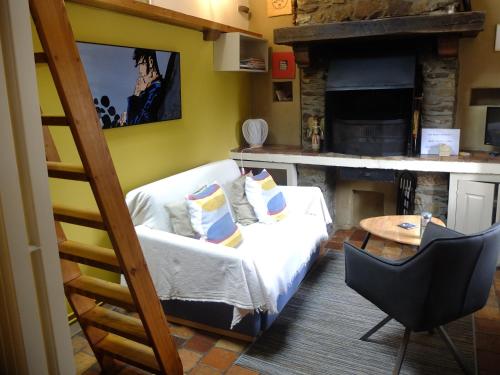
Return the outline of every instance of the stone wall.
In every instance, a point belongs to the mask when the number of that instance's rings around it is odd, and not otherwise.
[[[419,214],[424,211],[432,212],[433,216],[440,218],[446,223],[448,203],[448,186],[449,174],[445,173],[418,172],[417,175],[417,187],[415,193],[415,213]]]
[[[358,20],[426,14],[447,12],[450,6],[458,7],[461,2],[460,0],[297,0],[296,15],[296,24],[326,23],[333,22]]]
[[[315,186],[320,188],[323,193],[326,203],[333,221],[335,224],[335,169],[329,167],[306,165],[297,165],[298,185],[301,186]]]
[[[419,59],[422,65],[423,85],[423,91],[424,97],[422,115],[422,128],[452,128],[455,122],[457,98],[458,78],[458,58],[440,58],[432,53],[426,52],[421,55]]]
[[[302,129],[302,147],[305,149],[311,149],[311,140],[307,133],[308,129],[309,119],[312,117],[317,117],[320,121],[324,120],[325,112],[325,94],[328,63],[323,61],[317,61],[313,67],[303,69],[301,76],[300,87],[301,85],[301,113],[302,119],[301,123]]]

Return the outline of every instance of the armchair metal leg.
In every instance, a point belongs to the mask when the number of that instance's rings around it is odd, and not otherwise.
[[[367,232],[362,243],[361,247],[359,248],[364,249],[365,249],[368,242],[371,236],[371,233],[369,232]]]
[[[391,320],[393,319],[389,316],[388,316],[385,318],[361,337],[360,340],[364,341],[368,341],[366,340],[377,331]]]
[[[393,371],[393,375],[399,375],[405,355],[409,340],[411,332],[410,328],[405,328],[404,336],[399,349],[398,354],[395,365]]]
[[[461,355],[451,339],[448,335],[443,326],[439,326],[438,331],[445,342],[452,353],[455,359],[464,373],[468,375],[472,375],[473,374],[465,364],[465,363]]]

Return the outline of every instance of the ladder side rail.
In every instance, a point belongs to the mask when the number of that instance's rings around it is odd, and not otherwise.
[[[66,115],[71,125],[71,130],[84,167],[90,179],[90,184],[107,228],[112,245],[115,250],[131,293],[137,305],[137,309],[145,328],[162,371],[169,374],[182,374],[182,365],[175,344],[170,334],[166,318],[159,301],[131,220],[109,151],[101,129],[91,94],[69,22],[62,0],[30,0],[32,15],[41,41],[48,59],[49,66]]]

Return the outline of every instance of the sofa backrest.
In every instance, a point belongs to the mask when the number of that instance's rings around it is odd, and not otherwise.
[[[227,186],[241,175],[235,160],[228,159],[203,165],[199,167],[141,186],[129,192],[126,196],[126,202],[133,221],[134,225],[144,225],[154,229],[162,230],[172,232],[169,216],[165,206],[168,203],[177,202],[184,199],[186,195],[190,194],[207,184],[213,183],[215,181],[221,185],[226,192],[228,191]]]

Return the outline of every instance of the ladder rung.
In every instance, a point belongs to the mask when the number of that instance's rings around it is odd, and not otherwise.
[[[53,207],[54,217],[56,221],[60,221],[73,224],[85,226],[97,229],[106,229],[101,216],[99,212],[77,209],[67,207],[63,206],[55,205]]]
[[[57,178],[74,180],[83,181],[87,181],[88,177],[85,172],[83,166],[75,164],[64,163],[60,162],[47,161],[47,164],[49,177]]]
[[[91,325],[104,330],[124,337],[147,345],[150,344],[141,321],[139,319],[119,313],[103,307],[97,306],[80,316],[82,323]]]
[[[85,275],[82,275],[64,284],[66,289],[79,294],[101,301],[107,302],[116,306],[122,307],[128,310],[135,311],[136,307],[129,290],[126,286]]]
[[[156,373],[160,372],[160,370],[153,351],[151,348],[142,344],[123,338],[112,333],[110,333],[96,345],[96,350],[122,361],[151,372]]]
[[[68,126],[69,122],[67,118],[63,116],[43,116],[41,117],[42,121],[42,125],[47,126]]]
[[[79,263],[84,264],[119,273],[122,273],[118,260],[113,249],[81,243],[69,240],[66,240],[59,243],[59,252],[61,258]]]
[[[35,52],[34,55],[35,63],[47,63],[48,61],[46,54],[43,52]]]

